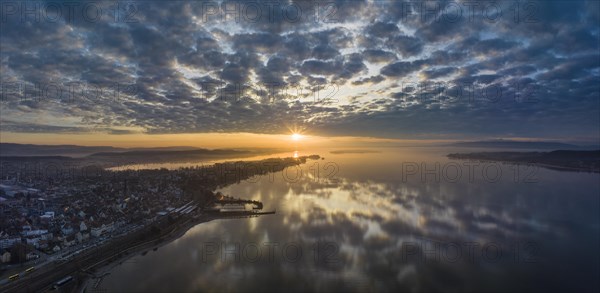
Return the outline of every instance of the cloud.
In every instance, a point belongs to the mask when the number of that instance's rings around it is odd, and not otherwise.
[[[600,76],[598,3],[593,1],[554,2],[539,6],[534,19],[514,19],[507,2],[498,2],[502,15],[493,21],[481,9],[456,21],[449,21],[442,12],[423,18],[413,1],[333,1],[337,9],[328,19],[316,19],[307,13],[299,22],[289,22],[278,12],[276,19],[254,22],[213,17],[206,21],[201,2],[178,1],[165,3],[138,2],[134,22],[118,21],[105,15],[93,23],[77,13],[71,20],[64,14],[56,21],[51,22],[7,16],[0,36],[2,97],[0,103],[2,115],[1,131],[75,133],[94,129],[112,133],[128,133],[120,129],[139,129],[146,133],[239,132],[279,133],[287,131],[286,125],[295,123],[326,135],[358,135],[392,137],[461,136],[476,135],[505,136],[598,137],[599,127],[598,82]],[[314,102],[314,92],[329,85],[336,86],[335,103],[323,104]],[[422,97],[436,92],[425,85],[434,83],[445,84],[443,91],[434,99]],[[502,98],[496,102],[487,101],[485,91],[501,90]],[[293,90],[273,92],[265,87],[271,83]],[[410,93],[401,84],[405,81],[418,85]],[[299,1],[303,11],[310,11],[308,1]],[[105,11],[110,11],[110,3],[96,2]],[[300,93],[291,98],[289,92]]]
[[[396,54],[392,52],[378,49],[367,49],[362,52],[362,54],[366,60],[372,63],[383,63],[393,61],[395,61],[397,58]]]
[[[381,74],[386,76],[395,77],[402,77],[407,75],[421,68],[424,64],[422,60],[410,62],[401,61],[386,65],[381,70]]]
[[[382,82],[386,78],[380,75],[376,75],[378,76],[373,76],[365,78],[362,78],[356,81],[353,81],[352,84],[355,85],[360,85],[368,83],[376,84]]]
[[[441,77],[447,76],[457,71],[457,68],[453,67],[442,67],[440,68],[430,69],[422,71],[423,76],[428,79],[435,79]]]

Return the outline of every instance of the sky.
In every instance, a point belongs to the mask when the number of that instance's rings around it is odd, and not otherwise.
[[[22,143],[139,146],[191,145],[196,146],[280,146],[290,143],[290,134],[297,132],[316,142],[365,141],[471,140],[510,138],[595,143],[600,139],[600,12],[599,1],[296,1],[126,1],[3,1],[0,13],[0,56],[1,62],[0,141]]]

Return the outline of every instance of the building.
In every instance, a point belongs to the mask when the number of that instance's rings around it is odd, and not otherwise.
[[[32,229],[25,231],[25,229],[22,233],[22,235],[26,237],[33,236],[38,236],[49,233],[47,232],[49,231],[45,229],[41,229],[31,230]]]
[[[11,253],[9,251],[5,250],[3,251],[1,251],[0,258],[2,263],[9,263],[11,260]]]
[[[79,229],[79,231],[87,231],[88,229],[86,225],[83,221],[81,221]]]
[[[8,237],[0,239],[0,249],[4,249],[12,247],[15,243],[20,243],[21,241],[21,237]]]
[[[63,235],[69,235],[73,233],[74,232],[73,228],[70,224],[66,224],[61,227],[61,231]]]
[[[91,235],[95,237],[98,237],[103,234],[108,232],[112,232],[114,229],[114,222],[109,222],[111,223],[104,223],[101,225],[97,224],[91,227]]]
[[[75,244],[76,239],[75,235],[71,235],[64,238],[63,244],[65,247],[69,247]]]
[[[28,254],[27,252],[26,259],[26,260],[30,260],[39,258],[39,255],[33,252],[29,252]]]
[[[86,232],[77,232],[75,235],[77,239],[78,242],[81,243],[88,240],[90,236],[90,234]]]

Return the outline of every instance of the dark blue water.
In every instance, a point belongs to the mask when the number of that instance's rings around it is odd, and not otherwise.
[[[557,171],[539,168],[492,163],[471,164],[444,158],[451,151],[429,148],[381,148],[369,153],[332,154],[328,150],[300,151],[300,155],[318,153],[326,160],[311,161],[301,168],[256,178],[225,188],[221,192],[237,197],[260,200],[265,204],[265,210],[277,210],[277,214],[248,219],[217,220],[195,226],[181,238],[143,256],[137,256],[114,268],[100,286],[110,291],[185,291],[189,292],[208,291],[342,291],[366,292],[375,291],[474,291],[497,292],[510,290],[547,292],[562,291],[598,291],[599,203],[600,179],[598,174]]]

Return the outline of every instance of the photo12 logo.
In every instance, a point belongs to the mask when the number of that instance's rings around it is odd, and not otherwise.
[[[443,242],[432,240],[426,240],[422,241],[409,241],[402,243],[400,253],[402,262],[442,263],[440,262],[451,263],[464,262],[471,263],[482,262],[495,263],[505,261],[516,263],[536,263],[540,261],[540,255],[541,247],[538,243],[529,241],[519,241],[507,244],[503,244],[495,242]]]
[[[86,23],[111,22],[116,23],[138,23],[137,14],[139,10],[138,5],[143,2],[137,1],[120,2],[118,1],[85,1],[81,2],[75,1],[58,2],[34,1],[2,1],[0,4],[0,23],[13,22],[56,23],[64,21],[69,24]]]
[[[126,97],[134,97],[138,92],[137,86],[133,84],[115,82],[111,83],[99,84],[82,81],[70,81],[68,82],[53,82],[43,83],[21,82],[0,82],[0,102],[11,101],[36,101],[40,102],[45,101],[79,102],[85,100],[95,100],[106,99],[114,101],[120,100]]]
[[[340,263],[339,252],[339,245],[335,242],[316,242],[308,247],[296,242],[248,242],[244,243],[238,242],[208,241],[210,242],[203,242],[200,247],[201,253],[201,260],[204,264],[212,262],[253,263],[261,262],[266,263],[289,263],[293,264],[305,261],[313,262],[320,265],[332,265]]]
[[[435,22],[454,23],[466,21],[467,22],[474,22],[480,20],[490,23],[495,23],[505,18],[509,19],[517,23],[535,23],[539,22],[538,16],[542,3],[538,1],[517,1],[513,0],[487,1],[434,1],[408,1],[400,3],[400,13],[402,21],[410,21],[418,19],[422,22]],[[394,2],[392,1],[376,1],[374,3],[385,2]]]
[[[460,83],[435,81],[436,82],[423,82],[419,83],[411,82],[400,82],[401,90],[393,95],[394,98],[401,99],[408,101],[473,104],[480,103],[485,103],[494,104],[510,102],[519,103],[537,103],[541,101],[540,97],[541,87],[534,83],[494,83],[490,84],[471,82],[466,82]]]
[[[334,1],[316,1],[310,0],[288,1],[281,0],[263,1],[212,1],[180,0],[195,11],[199,11],[199,21],[205,23],[231,21],[237,23],[339,23],[345,20],[339,10],[352,8],[342,6],[350,3]],[[404,22],[411,22],[417,20],[424,23],[437,22],[449,23],[482,21],[492,23],[507,19],[516,23],[537,23],[542,4],[538,1],[519,1],[515,0],[497,1],[407,1],[376,0],[368,5],[385,10],[392,6],[397,7],[399,15]],[[63,21],[70,24],[85,22],[90,23],[106,22],[123,23],[136,23],[143,19],[142,11],[145,6],[152,5],[154,1],[141,1],[80,1],[53,2],[39,1],[2,1],[0,7],[0,22],[6,23],[10,21],[55,23]]]
[[[281,22],[294,23],[303,22],[326,23],[335,23],[341,21],[337,18],[338,4],[332,1],[281,1],[224,1],[220,2],[212,1],[202,1],[201,6],[202,22],[207,23],[213,21],[233,21],[237,23],[270,23]]]
[[[462,163],[454,162],[441,163],[439,162],[402,162],[401,167],[401,181],[405,183],[411,180],[420,180],[422,183],[429,182],[441,183],[439,182],[455,183],[459,182],[465,178],[468,183],[472,183],[481,178],[484,182],[491,183],[495,183],[501,181],[503,174],[503,164],[496,162],[485,162],[467,161]],[[504,170],[504,176],[509,175],[514,183],[538,183],[537,174],[539,167],[535,165],[508,165],[508,175]]]
[[[253,100],[264,103],[274,103],[282,101],[293,102],[329,104],[338,103],[339,101],[336,96],[340,89],[340,85],[335,83],[331,83],[312,85],[305,85],[275,82],[251,83],[230,83],[209,81],[211,82],[199,82],[200,90],[200,97],[207,100],[216,99],[232,102],[241,102],[245,100]]]

